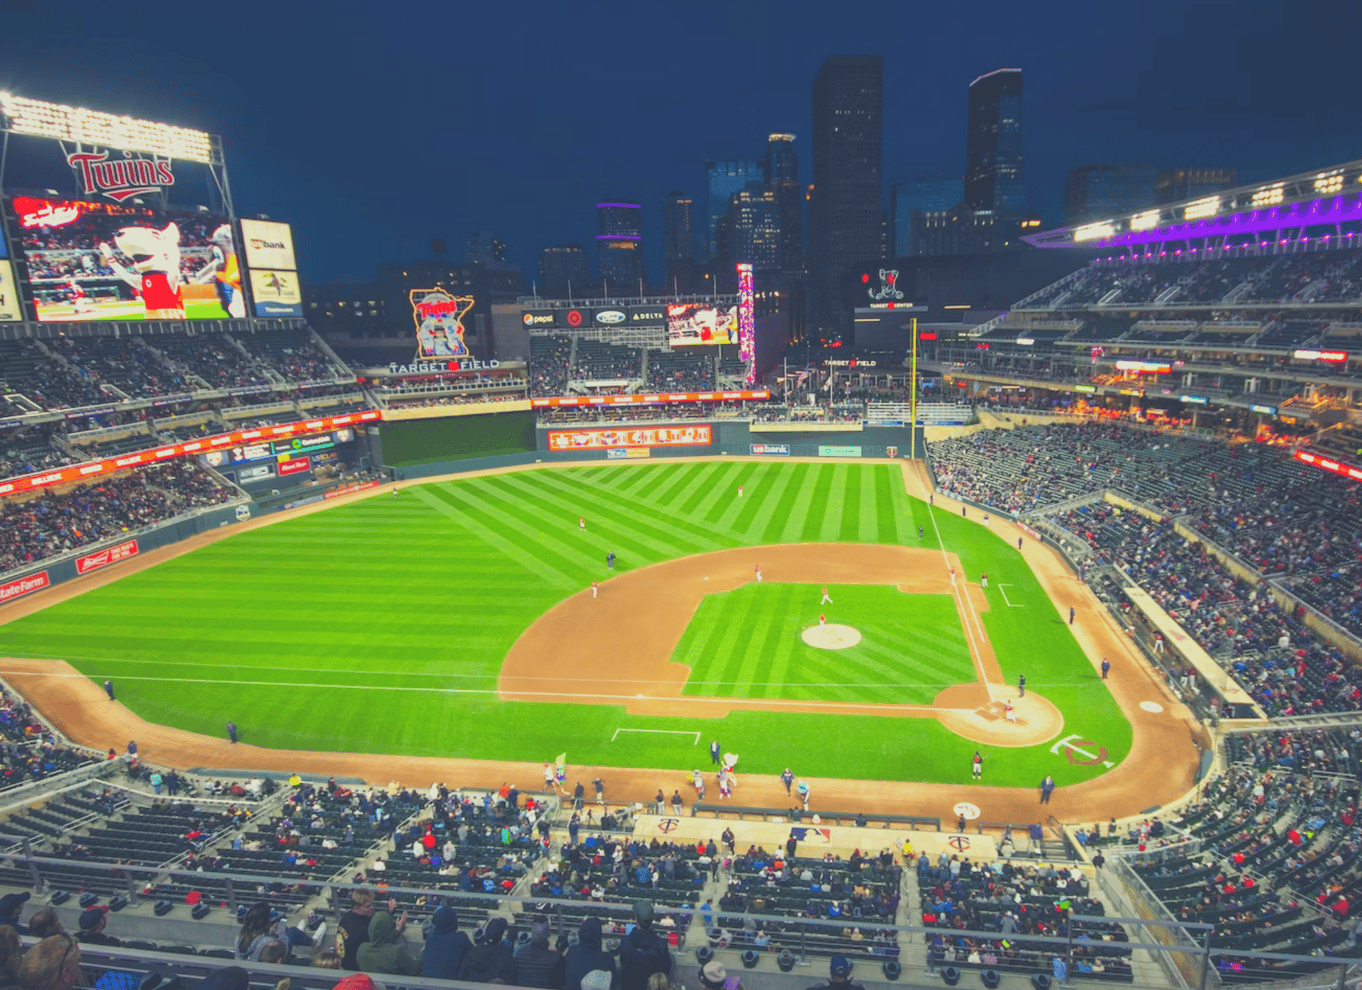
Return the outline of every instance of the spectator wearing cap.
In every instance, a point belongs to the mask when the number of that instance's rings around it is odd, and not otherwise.
[[[80,947],[75,938],[67,934],[47,936],[30,948],[24,955],[19,965],[18,982],[22,990],[72,990],[80,980]]]
[[[508,925],[504,918],[495,917],[490,920],[477,939],[473,949],[466,955],[458,979],[469,982],[491,983],[496,982],[511,985],[517,983],[517,964],[511,949],[505,942],[505,935]]]
[[[712,960],[701,968],[699,975],[700,982],[704,990],[741,990],[741,977],[729,977],[723,964],[716,960]]]
[[[11,926],[20,936],[29,934],[27,927],[20,922],[20,914],[24,905],[29,899],[32,894],[25,892],[7,894],[0,898],[0,925]]]
[[[565,969],[564,956],[549,946],[550,928],[548,921],[539,917],[531,925],[529,942],[515,958],[518,985],[524,987],[542,988],[542,990],[555,990],[562,986]]]
[[[645,990],[649,977],[656,973],[670,976],[674,964],[666,939],[653,931],[654,911],[652,904],[645,900],[639,900],[634,905],[636,924],[622,941],[619,954],[621,990]]]
[[[602,923],[600,918],[588,917],[581,922],[578,933],[578,944],[570,948],[565,956],[564,990],[586,990],[583,978],[594,971],[603,970],[609,973],[613,982],[616,969],[614,957],[602,949]]]
[[[108,905],[98,905],[88,909],[80,915],[76,937],[83,944],[91,944],[117,947],[122,945],[121,940],[106,934],[107,914],[109,910]]]
[[[836,990],[864,990],[863,985],[851,980],[852,965],[846,957],[840,956],[834,956],[830,961],[829,971],[830,975],[829,980],[817,984],[808,990],[827,990],[832,987]]]
[[[421,976],[452,980],[457,978],[465,958],[473,946],[467,934],[459,930],[459,916],[454,908],[442,906],[436,910],[426,933],[425,948],[422,958]]]

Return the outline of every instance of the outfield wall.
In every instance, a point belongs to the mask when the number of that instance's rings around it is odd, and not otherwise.
[[[509,411],[503,413],[468,415],[449,415],[439,418],[387,422],[370,427],[368,432],[377,434],[377,443],[371,444],[371,450],[384,466],[398,469],[405,478],[478,468],[461,462],[532,453],[535,449],[535,415],[528,411]],[[447,465],[436,471],[420,470],[436,464]]]
[[[882,458],[887,456],[908,457],[912,449],[912,433],[908,427],[868,426],[852,431],[824,432],[798,429],[774,431],[764,430],[753,431],[747,421],[718,420],[714,421],[659,424],[644,422],[613,425],[557,424],[536,429],[537,451],[546,463],[565,460],[621,460],[695,456],[780,456],[811,457],[826,456]],[[609,448],[591,445],[599,442],[598,433],[639,433],[627,439],[630,446]],[[569,445],[561,448],[551,441],[550,434],[563,434]],[[691,434],[707,429],[708,442],[698,442]],[[922,428],[918,428],[917,453],[924,454]]]

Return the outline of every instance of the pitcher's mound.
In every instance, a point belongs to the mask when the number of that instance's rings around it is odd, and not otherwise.
[[[811,646],[822,649],[837,650],[846,649],[859,643],[862,637],[860,631],[850,626],[838,624],[828,624],[822,627],[815,626],[805,629],[802,633],[802,639]]]

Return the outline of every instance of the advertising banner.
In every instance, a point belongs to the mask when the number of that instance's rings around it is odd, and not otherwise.
[[[659,305],[639,307],[630,307],[627,312],[628,321],[629,325],[664,325],[667,321],[666,307]]]
[[[240,223],[247,268],[296,272],[297,267],[290,226],[285,223],[247,219],[241,219]]]
[[[249,273],[251,282],[251,290],[256,317],[291,316],[303,316],[301,290],[296,272],[251,269]]]
[[[790,453],[790,444],[769,444],[759,443],[751,445],[751,455],[756,456],[769,456],[773,455],[788,456]]]
[[[522,321],[524,326],[530,329],[557,327],[559,315],[557,311],[534,310],[534,311],[522,310]]]
[[[237,463],[268,459],[274,457],[276,453],[271,443],[253,443],[231,448],[230,455],[232,463]]]
[[[708,445],[712,443],[712,428],[708,425],[641,428],[633,429],[596,429],[549,431],[547,440],[550,450],[561,451],[627,448],[694,446]]]
[[[98,476],[141,464],[158,463],[168,459],[189,455],[205,455],[215,450],[229,449],[234,445],[286,437],[296,434],[314,433],[330,428],[378,420],[383,416],[375,409],[336,416],[234,432],[181,443],[177,443],[98,461],[92,461],[39,473],[22,476],[0,481],[0,496]]]
[[[305,457],[290,457],[286,459],[281,459],[278,463],[278,473],[281,477],[311,471],[311,458]]]
[[[592,396],[576,396],[536,398],[530,400],[533,408],[548,408],[582,406],[607,406],[730,401],[763,401],[770,398],[770,390],[735,390],[727,391],[673,393],[645,393],[630,395]]]
[[[472,296],[454,296],[439,286],[429,289],[413,289],[409,291],[420,356],[426,358],[449,357],[468,357],[470,353],[465,343],[465,329],[461,321],[476,303]]]
[[[159,213],[142,206],[116,203],[51,200],[20,196],[11,201],[39,322],[127,320],[243,319],[246,315],[235,236],[227,219],[208,215]]]
[[[335,446],[336,438],[333,434],[324,434],[295,438],[288,440],[276,442],[272,444],[273,453],[277,455],[284,454],[297,454],[310,451],[327,449]]]
[[[340,487],[324,494],[324,499],[331,499],[378,487],[380,482],[376,480],[370,480]]]
[[[135,556],[139,553],[139,548],[136,540],[130,540],[78,558],[75,562],[77,574],[81,575],[119,561]]]
[[[668,343],[672,347],[684,346],[734,344],[739,343],[739,317],[738,306],[726,307],[702,303],[677,303],[666,306]]]
[[[820,445],[818,449],[818,453],[820,457],[862,457],[862,447],[858,446],[826,446]]]
[[[1043,538],[1041,534],[1033,528],[1021,521],[1017,521],[1017,526],[1025,533],[1033,539],[1037,541],[1043,542]]]
[[[5,260],[0,260],[0,322],[17,322],[23,319],[22,310],[11,263]]]
[[[274,467],[270,464],[257,464],[240,468],[237,472],[237,481],[241,484],[254,482],[274,477]]]
[[[7,602],[22,596],[49,587],[49,572],[45,570],[41,572],[16,579],[0,585],[0,604]]]
[[[606,450],[607,459],[632,459],[649,458],[651,455],[651,448],[647,447],[641,448],[611,448]]]

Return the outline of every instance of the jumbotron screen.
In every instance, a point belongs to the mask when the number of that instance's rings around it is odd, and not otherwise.
[[[244,319],[246,310],[235,238],[226,218],[198,214],[168,215],[137,205],[15,197],[10,204],[39,322],[125,320]]]
[[[739,319],[737,306],[725,307],[702,303],[674,303],[666,306],[668,343],[671,347],[705,345],[737,344],[739,340]]]

